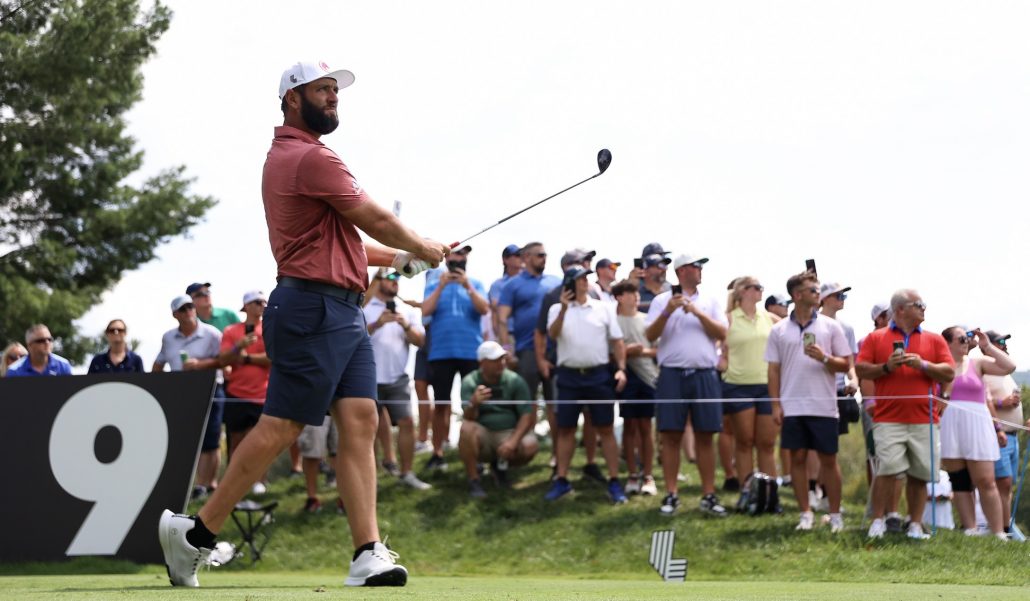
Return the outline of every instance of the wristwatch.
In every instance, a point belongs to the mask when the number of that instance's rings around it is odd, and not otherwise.
[[[829,363],[830,357],[826,355],[824,355],[822,362],[826,365]]]

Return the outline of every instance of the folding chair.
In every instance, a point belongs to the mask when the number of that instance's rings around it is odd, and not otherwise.
[[[236,504],[231,516],[242,536],[242,542],[236,547],[242,550],[244,543],[248,546],[252,554],[251,559],[252,563],[261,559],[262,552],[269,541],[271,533],[264,527],[274,522],[273,511],[278,505],[278,501],[273,501],[263,504],[247,499]],[[260,544],[256,540],[259,534],[262,536]]]

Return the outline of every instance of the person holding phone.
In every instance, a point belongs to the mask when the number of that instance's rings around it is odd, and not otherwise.
[[[818,472],[829,502],[829,523],[832,534],[843,531],[844,525],[841,509],[842,484],[837,459],[839,444],[835,374],[849,370],[851,353],[843,330],[838,322],[819,313],[819,282],[814,272],[806,271],[787,279],[787,289],[796,306],[789,318],[780,321],[771,328],[764,355],[767,362],[768,392],[772,399],[771,416],[775,425],[781,427],[781,447],[790,451],[791,481],[800,512],[797,530],[808,531],[814,527],[814,516],[809,495],[807,458],[810,451],[815,451],[818,459]]]
[[[262,325],[262,316],[268,301],[262,291],[255,290],[244,293],[241,311],[245,313],[245,321],[226,326],[221,339],[219,361],[223,368],[231,366],[231,371],[227,371],[226,384],[226,399],[223,418],[227,434],[227,444],[229,461],[238,446],[257,423],[263,410],[266,397],[271,363],[265,349]],[[263,494],[267,489],[267,472],[250,488],[253,494]]]
[[[723,397],[717,369],[718,361],[717,344],[726,338],[727,320],[721,304],[715,297],[702,294],[699,289],[707,258],[681,253],[672,263],[678,282],[676,289],[656,295],[648,308],[645,333],[648,340],[658,342],[657,358],[660,368],[656,388],[656,421],[661,439],[661,461],[666,492],[660,511],[665,515],[673,515],[680,505],[677,480],[681,457],[680,450],[689,415],[695,434],[695,448],[702,489],[700,508],[706,515],[724,517],[728,514],[715,494],[715,462],[714,435],[722,430],[722,403],[712,401]]]
[[[410,380],[406,370],[412,347],[421,347],[425,342],[425,332],[413,308],[404,302],[399,302],[399,274],[382,269],[373,276],[379,283],[372,298],[363,309],[375,357],[377,386],[377,399],[380,409],[379,439],[383,450],[383,466],[390,475],[398,477],[402,484],[416,490],[429,490],[431,485],[417,478],[413,470],[415,447],[415,427],[412,413]],[[393,451],[391,426],[397,427],[397,453]]]
[[[873,413],[873,438],[877,467],[873,504],[873,519],[868,532],[869,538],[881,538],[887,531],[884,515],[892,492],[891,480],[902,474],[908,475],[905,492],[911,521],[906,535],[915,540],[929,538],[920,524],[926,500],[925,483],[936,478],[939,471],[940,439],[937,429],[939,405],[934,401],[934,412],[931,416],[929,399],[935,392],[937,385],[950,383],[955,377],[954,361],[946,341],[941,335],[923,331],[920,326],[925,318],[926,305],[917,291],[903,288],[893,295],[890,302],[893,318],[887,327],[873,331],[864,340],[858,355],[855,368],[859,378],[874,381],[876,404]],[[934,431],[932,438],[927,423],[932,423]]]
[[[954,326],[943,330],[942,336],[948,343],[955,366],[956,376],[952,382],[943,386],[942,397],[949,400],[941,415],[941,463],[955,485],[955,499],[963,527],[967,534],[974,533],[976,525],[972,487],[979,491],[980,503],[991,533],[1002,540],[1007,538],[1004,528],[1002,503],[995,481],[995,463],[1000,457],[999,447],[1008,445],[1008,439],[1000,424],[992,421],[996,413],[996,407],[987,403],[987,387],[984,380],[984,375],[1005,376],[1015,371],[1015,364],[1007,355],[990,342],[986,334],[977,329],[970,331],[983,356],[969,357],[969,338],[964,327]]]

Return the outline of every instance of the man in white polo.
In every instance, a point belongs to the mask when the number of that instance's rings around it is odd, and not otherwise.
[[[788,278],[787,289],[796,307],[790,316],[773,326],[766,346],[765,359],[768,363],[769,393],[772,400],[774,423],[782,427],[781,447],[791,451],[791,479],[801,514],[796,530],[811,530],[814,523],[807,486],[807,453],[812,449],[818,454],[820,478],[828,496],[831,532],[841,532],[845,526],[840,512],[841,494],[841,476],[837,465],[838,439],[838,412],[835,374],[846,372],[851,368],[851,350],[842,328],[836,320],[817,312],[820,302],[819,284],[815,273],[808,271]]]
[[[558,435],[556,439],[557,476],[544,499],[553,501],[572,491],[567,475],[575,447],[575,437],[580,411],[588,412],[601,444],[608,470],[608,496],[615,505],[625,503],[627,499],[618,477],[619,460],[617,443],[613,432],[615,392],[624,389],[626,382],[626,361],[623,334],[618,324],[613,305],[587,296],[590,285],[586,277],[592,271],[580,265],[575,265],[566,270],[559,303],[551,306],[548,315],[548,334],[557,344],[558,407],[557,412]],[[609,348],[615,361],[614,388],[610,367]],[[596,401],[588,404],[579,404],[575,401]]]
[[[680,462],[680,448],[689,414],[695,435],[695,447],[702,488],[701,511],[708,515],[724,517],[728,514],[715,495],[715,457],[713,441],[714,434],[722,431],[722,407],[720,403],[689,401],[719,399],[722,395],[721,382],[716,370],[718,359],[716,344],[727,336],[727,321],[723,308],[716,298],[701,294],[698,288],[702,279],[702,269],[709,259],[681,253],[672,263],[679,283],[669,291],[659,294],[651,301],[645,321],[648,325],[645,333],[649,341],[658,341],[657,357],[660,368],[656,391],[656,422],[661,438],[661,459],[667,495],[663,500],[661,513],[672,516],[680,505],[677,484]],[[669,399],[684,399],[683,403],[669,403]]]

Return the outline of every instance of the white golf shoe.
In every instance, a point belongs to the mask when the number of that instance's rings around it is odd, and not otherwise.
[[[390,550],[382,542],[375,542],[373,549],[364,551],[358,555],[357,559],[351,562],[348,578],[344,581],[345,586],[402,586],[406,584],[408,574],[406,568],[395,563],[398,554]]]
[[[200,565],[206,563],[212,549],[194,547],[186,541],[186,533],[196,525],[193,518],[180,514],[174,514],[169,510],[164,510],[160,518],[158,532],[167,570],[171,584],[175,586],[200,587],[197,577],[197,570]]]

